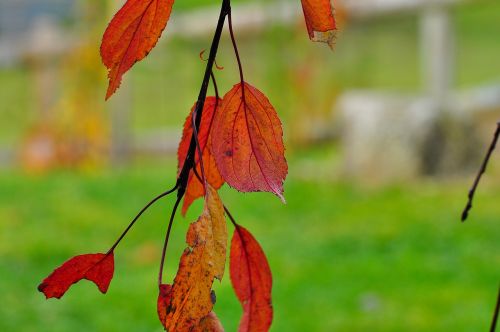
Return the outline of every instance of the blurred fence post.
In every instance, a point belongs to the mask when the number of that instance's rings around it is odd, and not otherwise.
[[[358,20],[384,15],[405,13],[418,15],[420,24],[419,42],[423,92],[407,95],[396,92],[385,92],[365,90],[348,91],[339,98],[337,105],[342,118],[343,130],[342,134],[345,157],[345,172],[354,176],[385,181],[400,178],[411,178],[420,174],[447,176],[476,168],[471,161],[476,159],[479,134],[472,118],[479,112],[484,113],[498,108],[497,87],[493,86],[458,91],[454,90],[455,50],[455,33],[453,27],[453,5],[468,1],[462,0],[344,0],[347,13]]]

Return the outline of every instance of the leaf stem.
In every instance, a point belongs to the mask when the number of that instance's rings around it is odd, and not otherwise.
[[[500,135],[500,120],[497,124],[497,127],[490,145],[485,157],[482,163],[478,173],[473,183],[473,184],[468,193],[468,200],[466,205],[462,213],[461,218],[462,223],[467,219],[470,209],[471,211],[473,199],[477,188],[482,176],[485,172],[491,156],[495,148]]]
[[[228,15],[228,22],[230,35],[233,47],[237,61],[239,70],[240,78],[241,83],[243,84],[244,80],[244,78],[242,66],[236,41],[234,34],[232,23],[232,13],[230,8]]]
[[[130,230],[145,211],[155,203],[162,198],[172,193],[178,189],[178,185],[176,182],[176,185],[171,189],[157,196],[144,206],[134,218],[128,226],[119,237],[108,251],[107,255],[114,251],[114,250],[117,246]]]
[[[212,81],[214,88],[215,95],[216,99],[216,107],[217,109],[217,104],[220,97],[219,94],[219,92],[215,77],[214,73],[212,71],[211,76]]]
[[[196,147],[198,154],[198,163],[199,161],[202,177],[202,183],[205,193],[206,191],[206,179],[203,161],[203,155],[202,150],[199,143],[198,135],[198,131],[196,127],[196,122],[197,116],[196,109],[192,114],[192,122],[193,132],[195,139]],[[196,157],[195,159],[195,165],[193,166],[193,170],[196,170]]]
[[[228,209],[224,204],[224,209],[226,213],[230,219],[235,228],[238,229],[238,225]]]
[[[158,279],[158,283],[159,287],[162,284],[165,259],[169,240],[172,227],[176,212],[180,202],[182,196],[177,198],[175,203],[170,217],[168,226],[163,246],[162,251]]]

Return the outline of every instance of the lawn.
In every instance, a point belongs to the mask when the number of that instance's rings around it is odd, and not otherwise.
[[[498,184],[489,176],[481,189],[472,217],[465,225],[458,220],[469,181],[428,182],[423,180],[412,184],[365,188],[338,180],[318,181],[303,177],[303,165],[312,157],[308,153],[291,158],[291,175],[286,185],[287,206],[269,194],[240,194],[225,187],[221,196],[238,221],[250,229],[262,244],[269,258],[274,277],[273,302],[275,313],[272,331],[486,331],[491,319],[498,282],[500,255],[498,248],[500,207]],[[166,221],[173,202],[172,196],[153,207],[116,251],[116,272],[108,294],[103,297],[89,281],[78,284],[61,300],[46,301],[35,287],[55,267],[72,255],[106,250],[139,208],[154,195],[173,184],[172,162],[154,166],[146,162],[122,169],[83,174],[56,172],[44,177],[26,175],[16,171],[3,172],[0,176],[0,292],[2,299],[0,310],[0,331],[107,331],[162,331],[155,312],[157,269]],[[232,292],[227,273],[221,285],[216,282],[217,302],[215,309],[228,331],[235,331],[241,310]],[[200,211],[200,204],[195,204],[185,219],[177,217],[167,263],[166,281],[172,281],[176,269],[188,224]]]

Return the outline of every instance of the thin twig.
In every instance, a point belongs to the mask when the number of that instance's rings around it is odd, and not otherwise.
[[[238,228],[238,225],[228,209],[224,204],[224,209],[226,213],[230,219],[232,223],[234,226],[234,227]]]
[[[112,246],[108,251],[107,254],[113,252],[116,247],[126,235],[136,222],[147,209],[160,199],[172,193],[177,190],[178,186],[178,184],[176,184],[172,189],[165,192],[159,195],[153,199],[146,205],[144,206],[131,222],[121,235]]]
[[[495,148],[500,135],[500,122],[498,122],[497,127],[492,140],[490,146],[484,159],[482,163],[478,173],[471,188],[468,193],[468,200],[466,206],[463,211],[461,217],[462,223],[467,219],[470,209],[471,211],[473,199],[477,188],[482,176],[485,172],[489,161],[492,154]]]
[[[203,181],[202,182],[203,187],[206,193],[206,179],[204,166],[203,161],[203,154],[199,141],[198,135],[198,131],[196,127],[196,120],[197,116],[196,109],[192,114],[192,122],[193,132],[195,139],[196,147],[198,154],[198,159],[200,166]],[[193,166],[193,170],[196,170],[196,156],[195,158],[195,163]]]
[[[214,89],[216,100],[216,107],[217,109],[217,104],[219,97],[220,99],[218,88],[215,77],[214,73],[212,71],[211,76],[212,81],[214,88]]]
[[[500,307],[500,286],[498,292],[496,305],[490,329],[490,332],[495,332],[499,315]]]

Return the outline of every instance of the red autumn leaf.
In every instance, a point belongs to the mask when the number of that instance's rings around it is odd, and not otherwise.
[[[202,214],[197,221],[191,224],[186,237],[186,241],[189,247],[185,249],[180,261],[178,271],[169,295],[165,296],[171,298],[167,306],[164,328],[168,331],[187,332],[199,325],[201,320],[211,312],[214,304],[212,285],[215,278],[221,280],[225,269],[227,236],[227,231],[224,216],[224,208],[216,190],[207,184],[207,193],[205,197],[205,206]]]
[[[271,301],[272,277],[270,268],[265,255],[259,244],[251,234],[244,228],[238,225],[234,232],[231,244],[230,257],[230,276],[233,287],[239,300],[243,307],[243,314],[238,331],[241,332],[263,332],[268,331],[272,322],[273,312]]]
[[[103,253],[79,255],[72,258],[56,269],[38,286],[38,290],[44,293],[47,298],[61,298],[70,287],[73,284],[83,279],[86,279],[94,282],[102,293],[106,293],[114,273],[114,256],[112,252],[107,255]]]
[[[202,160],[207,181],[213,188],[218,189],[225,183],[217,168],[214,157],[212,156],[210,147],[211,143],[209,139],[210,131],[217,104],[220,104],[220,100],[216,103],[216,97],[207,97],[205,101],[199,130],[198,131],[198,139],[202,153]],[[182,214],[185,215],[189,207],[194,200],[204,195],[204,189],[203,185],[191,169],[189,176],[187,187],[184,198],[182,210]],[[193,131],[192,120],[192,114],[196,106],[196,102],[186,120],[184,126],[182,138],[178,150],[178,172],[180,172],[184,164],[189,147]],[[198,175],[202,176],[198,153],[196,153],[196,170]]]
[[[226,182],[234,188],[243,192],[266,191],[274,193],[284,201],[283,192],[283,183],[288,171],[287,163],[284,156],[283,133],[281,123],[273,107],[263,93],[247,83],[236,85],[224,96],[220,110],[215,115],[211,133],[212,149],[219,171]]]
[[[330,1],[334,0],[301,0],[307,28],[311,40],[319,42],[325,42],[332,48],[335,38],[335,33],[337,28],[332,5]]]
[[[150,52],[157,42],[168,21],[174,0],[128,0],[120,10],[118,11],[109,24],[104,34],[101,46],[101,55],[103,63],[108,69],[109,84],[106,96],[107,100],[117,89],[120,86],[123,74],[129,70],[136,62],[142,60]]]

